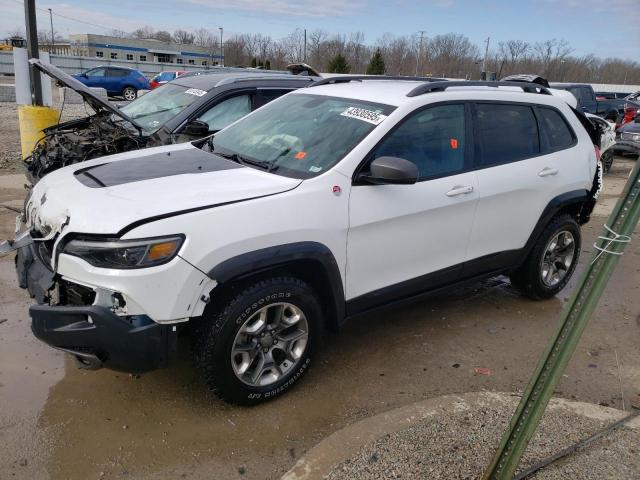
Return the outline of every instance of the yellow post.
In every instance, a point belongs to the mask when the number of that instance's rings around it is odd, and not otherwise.
[[[52,108],[42,106],[22,105],[18,105],[18,114],[21,143],[22,158],[25,159],[30,155],[35,147],[44,137],[42,130],[57,123],[59,118],[59,112]]]

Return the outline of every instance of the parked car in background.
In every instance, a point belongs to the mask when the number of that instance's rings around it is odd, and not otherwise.
[[[620,154],[631,154],[635,156],[640,155],[640,114],[638,114],[633,121],[627,123],[618,128],[616,132],[616,138],[615,151]]]
[[[343,77],[324,80],[278,99],[205,140],[113,155],[55,171],[36,185],[17,225],[24,229],[15,241],[0,243],[0,254],[17,250],[16,265],[20,287],[27,288],[39,305],[31,305],[32,331],[42,341],[73,355],[84,368],[144,371],[164,366],[177,349],[178,333],[191,334],[193,359],[211,390],[228,402],[251,405],[279,396],[295,386],[312,365],[324,327],[336,329],[348,318],[467,281],[507,274],[522,294],[534,299],[550,299],[565,287],[575,271],[581,249],[581,225],[588,221],[598,193],[599,177],[596,150],[580,119],[564,100],[549,94],[546,89],[509,81],[490,89],[481,82],[421,82],[409,78]]]
[[[109,96],[119,96],[128,101],[136,100],[138,90],[147,90],[150,88],[148,79],[138,70],[124,67],[110,66],[100,66],[72,76],[88,87],[97,87],[104,88]]]
[[[604,100],[623,99],[631,94],[629,93],[631,92],[626,92],[622,93],[618,92],[595,92],[596,98],[596,100]]]
[[[585,115],[598,130],[600,133],[600,150],[601,160],[603,167],[603,172],[606,173],[610,170],[614,160],[614,153],[615,149],[613,148],[616,142],[616,137],[615,124],[612,123],[596,115],[585,113]]]
[[[44,130],[45,138],[25,161],[29,181],[33,184],[46,174],[63,166],[88,160],[97,157],[146,147],[191,141],[214,133],[263,105],[284,94],[313,83],[315,77],[274,74],[249,73],[185,75],[119,108],[98,96],[84,85],[51,64],[33,60],[33,64],[41,71],[78,92],[96,113],[91,116],[55,125]]]
[[[633,121],[640,113],[640,91],[631,94],[624,98],[625,103],[624,106],[624,116],[621,122],[622,125]]]
[[[177,71],[164,71],[153,77],[149,83],[152,90],[173,80],[187,72],[183,70],[179,70]]]
[[[550,82],[550,87],[554,89],[566,90],[572,93],[576,97],[578,104],[578,109],[584,112],[594,114],[615,122],[618,122],[624,113],[624,109],[625,99],[615,99],[597,100],[592,85],[581,83],[566,83]]]

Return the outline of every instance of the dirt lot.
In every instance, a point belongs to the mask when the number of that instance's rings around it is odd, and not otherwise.
[[[519,391],[524,387],[556,323],[562,306],[578,278],[557,298],[542,302],[527,301],[512,290],[506,278],[497,278],[452,292],[436,299],[366,315],[348,324],[340,336],[329,335],[314,367],[294,391],[280,399],[251,409],[230,407],[209,396],[198,381],[190,364],[188,348],[183,343],[176,366],[137,377],[106,370],[91,372],[76,370],[71,360],[35,340],[29,330],[28,295],[17,287],[11,256],[0,259],[0,408],[0,477],[22,479],[145,479],[149,478],[246,479],[278,478],[309,448],[334,431],[358,419],[419,400],[444,394],[486,390]],[[637,234],[624,255],[555,395],[621,408],[620,379],[625,399],[640,391],[640,245]],[[585,227],[580,269],[584,267],[596,238],[634,162],[617,158],[612,173],[605,178],[606,191],[592,221]],[[0,152],[14,156],[18,145],[14,110],[0,105]],[[24,192],[20,175],[0,175],[0,203],[19,208]],[[12,236],[15,213],[0,207],[0,238]],[[491,376],[474,376],[473,367],[491,368]],[[12,165],[1,174],[16,172]]]

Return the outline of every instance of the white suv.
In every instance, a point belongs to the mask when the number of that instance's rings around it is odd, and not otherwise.
[[[101,158],[52,172],[35,186],[25,208],[23,232],[1,249],[17,249],[16,265],[21,286],[28,289],[39,303],[30,308],[33,333],[49,345],[72,353],[83,367],[143,371],[163,366],[175,350],[180,331],[191,334],[195,362],[209,386],[228,402],[251,404],[277,396],[291,387],[309,368],[322,328],[337,328],[345,319],[377,307],[435,291],[471,279],[506,273],[523,293],[534,298],[549,298],[563,288],[575,269],[580,249],[580,225],[588,220],[595,201],[597,169],[596,148],[575,111],[544,87],[506,82],[420,82],[404,80],[344,78],[324,81],[280,98],[203,141],[154,148]]]

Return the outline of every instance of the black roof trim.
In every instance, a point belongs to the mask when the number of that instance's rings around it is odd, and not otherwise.
[[[428,93],[443,92],[447,89],[453,87],[472,87],[479,86],[496,88],[505,86],[521,88],[525,93],[534,93],[538,94],[551,95],[551,93],[548,89],[538,84],[522,82],[487,81],[443,81],[441,82],[432,82],[423,84],[415,88],[408,93],[406,97],[413,97]]]

